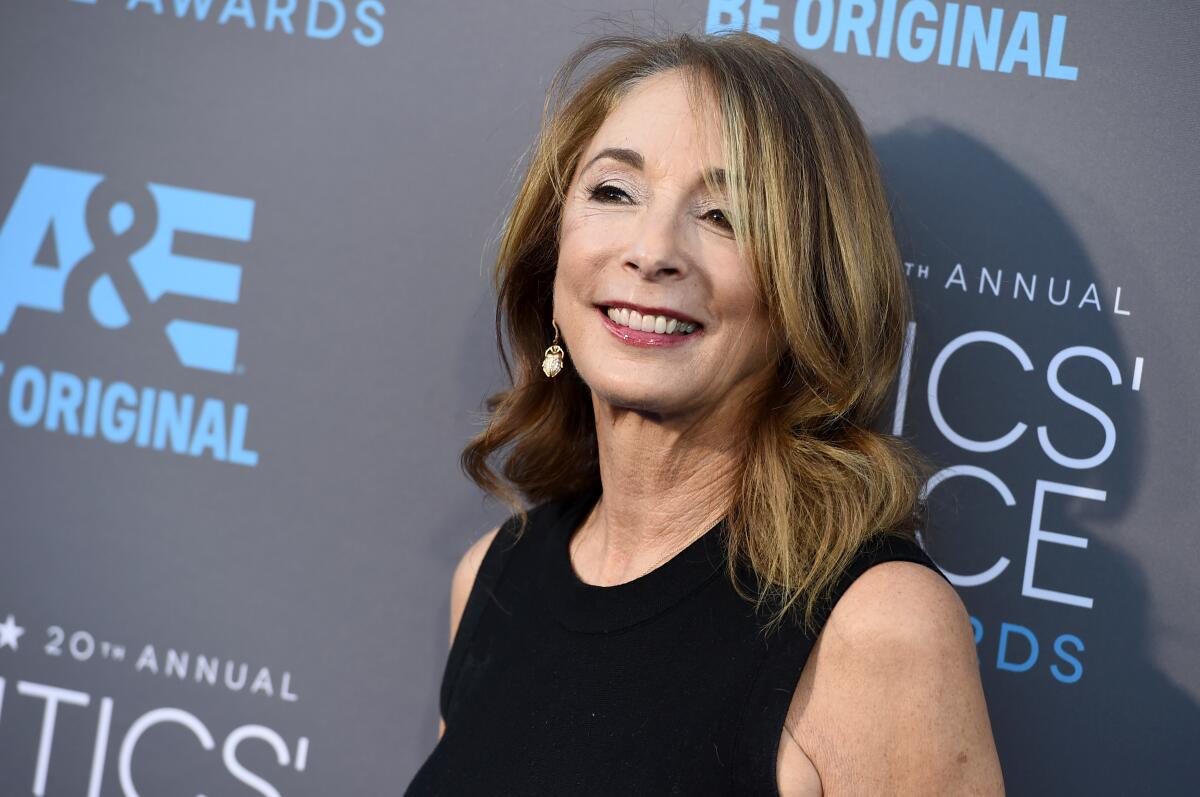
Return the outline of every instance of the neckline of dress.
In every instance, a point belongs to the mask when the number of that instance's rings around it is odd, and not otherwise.
[[[563,625],[573,630],[589,633],[613,633],[656,617],[681,601],[722,571],[726,555],[723,519],[670,558],[650,571],[630,581],[610,586],[594,585],[583,581],[575,571],[570,556],[570,541],[600,497],[601,488],[595,487],[562,502],[559,511],[547,531],[544,548],[545,557],[540,570],[546,579],[548,607]]]

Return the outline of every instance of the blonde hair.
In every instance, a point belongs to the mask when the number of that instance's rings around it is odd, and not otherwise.
[[[461,452],[462,469],[483,489],[512,506],[525,526],[521,498],[533,504],[565,498],[600,484],[594,418],[588,387],[573,371],[547,380],[539,370],[550,325],[560,217],[572,175],[595,132],[622,97],[645,78],[674,69],[684,78],[694,103],[715,96],[726,169],[727,212],[742,254],[751,266],[782,351],[769,394],[749,409],[747,448],[727,526],[730,577],[739,594],[757,604],[774,603],[768,631],[799,605],[809,630],[828,607],[829,593],[861,546],[878,534],[913,537],[922,515],[920,486],[931,471],[925,459],[900,437],[872,430],[899,367],[912,308],[879,168],[863,125],[842,91],[824,73],[784,47],[745,32],[711,35],[604,35],[580,46],[554,75],[527,169],[501,231],[495,268],[497,344],[511,387],[487,398],[488,424]],[[744,560],[759,578],[752,597],[742,590],[734,568]],[[584,61],[601,54],[612,54],[572,91],[571,80]]]

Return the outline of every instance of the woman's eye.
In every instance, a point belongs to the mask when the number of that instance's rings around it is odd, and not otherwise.
[[[732,225],[723,211],[719,209],[715,209],[706,214],[707,217],[712,217],[714,213],[718,217],[717,222],[718,226],[721,226],[727,229],[732,229]]]
[[[612,198],[614,194],[624,198],[628,195],[622,190],[612,185],[600,185],[591,189],[589,193],[589,197],[594,200],[602,202],[614,202],[620,200]]]
[[[603,203],[619,203],[624,199],[628,199],[628,194],[616,186],[608,184],[600,184],[588,190],[589,199]],[[705,214],[705,218],[711,218],[719,226],[725,229],[732,230],[732,225],[724,211],[719,209],[714,209]]]

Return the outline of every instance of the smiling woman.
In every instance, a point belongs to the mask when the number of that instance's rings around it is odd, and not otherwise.
[[[902,440],[873,429],[899,365],[911,305],[874,155],[857,114],[831,79],[786,49],[746,33],[715,36],[605,37],[581,47],[556,75],[533,156],[504,230],[497,261],[497,328],[511,387],[489,399],[490,423],[463,451],[463,466],[480,486],[512,504],[513,516],[473,544],[456,569],[451,589],[451,643],[440,694],[440,740],[409,787],[408,795],[799,795],[1003,793],[1003,785],[980,682],[969,619],[956,593],[915,541],[924,460]],[[571,91],[571,79],[590,57],[613,55]]]

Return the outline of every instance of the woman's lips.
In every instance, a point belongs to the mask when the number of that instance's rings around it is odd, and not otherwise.
[[[698,328],[694,331],[685,335],[649,332],[634,329],[616,324],[608,316],[604,307],[598,307],[597,311],[606,329],[624,343],[633,346],[649,348],[662,348],[682,345],[703,334],[703,327]]]

